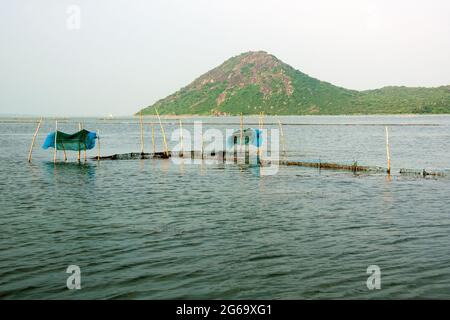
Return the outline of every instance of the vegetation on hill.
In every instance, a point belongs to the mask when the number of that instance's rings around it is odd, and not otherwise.
[[[155,106],[161,114],[198,114],[202,115],[219,114],[258,114],[262,112],[269,115],[304,115],[323,114],[336,115],[340,114],[415,113],[450,113],[450,86],[444,86],[433,88],[386,87],[374,90],[358,91],[346,89],[311,77],[282,62],[274,56],[262,51],[244,53],[229,59],[219,66],[202,75],[190,84],[171,95],[142,110],[142,114],[155,114]]]

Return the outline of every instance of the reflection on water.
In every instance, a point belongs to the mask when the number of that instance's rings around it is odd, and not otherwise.
[[[73,176],[78,178],[82,177],[88,184],[91,180],[95,178],[95,173],[96,167],[100,164],[99,162],[95,163],[86,162],[86,163],[82,162],[78,163],[79,162],[55,162],[46,161],[42,163],[45,170],[50,176],[54,176],[56,177],[61,173],[65,178]]]
[[[72,153],[69,162],[52,163],[52,154],[36,148],[32,164],[26,163],[26,154],[35,125],[1,123],[0,208],[0,298],[48,298],[52,299],[119,298],[129,299],[148,298],[223,298],[227,299],[254,298],[448,298],[450,283],[450,258],[449,179],[406,177],[397,175],[365,174],[281,166],[277,175],[261,175],[261,168],[254,165],[200,162],[192,165],[185,161],[179,164],[159,159],[78,163]],[[347,160],[357,159],[360,164],[380,165],[385,160],[383,126],[299,126],[285,127],[291,158],[323,158]],[[440,126],[410,127],[399,126],[391,130],[392,158],[397,167],[450,169],[448,149],[450,117],[412,118],[383,117],[355,118],[297,118],[297,122],[313,121],[373,123],[436,122]],[[138,126],[118,124],[121,129],[128,128],[120,134],[115,126],[90,120],[85,123],[104,132],[102,139],[105,154],[139,150]],[[76,292],[66,289],[66,269],[72,263],[81,267],[82,289]],[[368,265],[377,265],[381,268],[382,290],[369,291],[365,285]],[[415,146],[422,140],[427,141],[420,152]]]

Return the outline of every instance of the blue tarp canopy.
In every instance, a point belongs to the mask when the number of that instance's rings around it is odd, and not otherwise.
[[[80,131],[73,134],[69,134],[59,131],[56,132],[56,144],[57,150],[73,150],[71,151],[88,150],[95,148],[95,139],[97,139],[97,135],[96,132],[91,132],[84,129]],[[50,132],[47,136],[42,147],[45,149],[51,148],[55,148],[55,132]]]

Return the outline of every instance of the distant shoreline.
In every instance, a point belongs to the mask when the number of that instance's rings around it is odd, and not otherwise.
[[[400,119],[429,118],[450,117],[450,114],[373,114],[365,115],[354,114],[350,115],[290,115],[276,116],[266,115],[264,125],[278,125],[277,119],[317,119],[317,122],[301,121],[294,122],[282,120],[282,124],[288,126],[387,126],[439,126],[442,124],[436,123],[413,123],[415,122],[407,123],[379,123],[375,122],[367,123],[352,123],[351,119],[359,119],[363,118],[372,119],[376,119],[382,117],[388,117]],[[45,122],[54,124],[56,120],[62,124],[75,123],[89,121],[101,122],[103,124],[108,124],[113,125],[122,122],[136,123],[140,120],[138,116],[126,116],[109,118],[105,118],[93,116],[79,117],[59,117],[19,116],[0,116],[0,124],[36,124],[41,118]],[[161,118],[164,123],[175,121],[178,123],[179,119],[191,120],[200,119],[208,119],[204,124],[211,125],[230,125],[232,126],[240,124],[239,120],[229,121],[220,121],[228,119],[237,119],[239,115],[230,116],[180,115],[162,115]],[[258,115],[244,115],[246,126],[258,126]],[[147,120],[146,124],[158,124],[158,118],[154,115],[143,115],[143,118]],[[351,122],[323,122],[319,119],[329,119],[332,118],[341,119],[346,118]],[[187,121],[182,124],[189,126],[196,121]]]
[[[33,121],[41,119],[46,120],[56,120],[60,121],[78,119],[94,119],[108,121],[132,119],[136,119],[140,115],[135,115],[111,117],[91,116],[49,116],[27,115],[0,115],[0,123],[4,119],[11,120],[15,119],[20,120],[28,120]],[[299,115],[292,114],[288,115],[276,115],[264,114],[264,117],[338,117],[376,117],[380,116],[403,117],[411,117],[424,116],[428,117],[445,116],[450,116],[450,113],[398,113],[388,114],[381,113],[377,114],[341,114]],[[239,117],[239,114],[235,115],[218,116],[195,114],[182,114],[178,115],[168,114],[160,114],[161,118],[169,119],[190,118],[228,118]],[[259,114],[244,114],[243,117],[259,117]],[[141,115],[145,118],[153,118],[157,119],[157,115]]]

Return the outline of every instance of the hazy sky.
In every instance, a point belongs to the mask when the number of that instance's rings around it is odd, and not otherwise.
[[[195,78],[232,56],[250,50],[264,50],[311,76],[351,89],[371,89],[388,85],[431,86],[450,84],[450,1],[444,0],[373,1],[355,0],[305,1],[259,0],[75,0],[0,0],[0,114],[21,114],[75,116],[106,115],[129,115],[186,85]],[[80,9],[79,30],[76,10],[70,5],[76,5]]]

